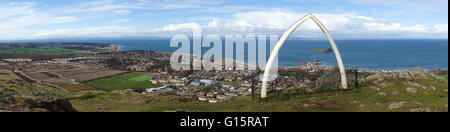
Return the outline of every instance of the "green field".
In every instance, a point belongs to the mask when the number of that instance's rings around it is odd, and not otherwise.
[[[146,73],[135,72],[133,73],[129,73],[116,76],[108,78],[91,81],[87,83],[89,85],[107,91],[121,90],[137,88],[151,88],[158,87],[161,85],[155,84],[151,83],[153,82],[147,81],[140,81],[142,80],[149,77]]]
[[[0,54],[41,54],[58,55],[69,54],[82,55],[91,54],[87,52],[82,52],[68,49],[60,48],[56,48],[58,47],[52,48],[48,47],[46,48],[16,48],[8,50],[0,50]]]
[[[145,75],[138,76],[130,79],[129,80],[140,82],[147,81],[148,81],[154,77],[155,77],[155,75],[149,74]]]

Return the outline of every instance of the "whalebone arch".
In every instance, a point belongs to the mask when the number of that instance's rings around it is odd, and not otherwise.
[[[319,28],[321,29],[328,39],[332,47],[336,57],[338,64],[341,76],[341,81],[342,87],[343,89],[347,89],[347,79],[344,64],[338,48],[334,40],[329,33],[329,32],[326,28],[314,15],[310,14],[308,14],[299,20],[287,30],[284,34],[280,39],[274,48],[267,63],[263,77],[263,81],[262,85],[261,96],[263,98],[267,97],[267,87],[270,75],[271,75],[272,67],[276,57],[277,57],[278,53],[285,42],[294,31],[302,24],[306,21],[310,19],[314,21]]]

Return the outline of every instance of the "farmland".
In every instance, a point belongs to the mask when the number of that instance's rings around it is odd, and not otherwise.
[[[68,79],[60,78],[60,77],[52,73],[46,72],[41,72],[37,73],[29,74],[29,76],[31,76],[33,78],[40,80],[45,83],[57,84],[58,85],[69,84],[73,82]]]
[[[122,90],[126,89],[139,88],[150,88],[157,87],[161,86],[157,84],[153,84],[147,80],[143,80],[150,77],[150,76],[145,73],[135,72],[133,73],[129,73],[116,76],[97,80],[91,81],[90,80],[87,84],[94,87],[99,88],[106,91]]]
[[[21,78],[14,74],[12,71],[4,69],[0,69],[0,80],[7,80],[5,81],[14,80],[21,80]]]
[[[93,80],[100,78],[102,78],[112,76],[117,74],[124,73],[124,71],[114,70],[106,70],[99,68],[81,68],[79,69],[71,70],[57,71],[56,73],[60,74],[64,77],[73,79],[79,82],[83,82]]]
[[[74,84],[86,82],[92,80],[113,76],[119,74],[124,73],[127,71],[114,70],[110,70],[97,67],[87,66],[83,65],[59,64],[47,64],[43,65],[38,63],[33,62],[26,65],[17,65],[9,68],[15,68],[22,69],[24,73],[33,78],[39,80],[43,83],[47,83],[62,86],[70,84]],[[74,87],[69,87],[72,88]]]
[[[70,84],[61,86],[63,88],[71,92],[77,92],[88,91],[92,91],[93,89],[87,87],[82,85],[83,84]]]

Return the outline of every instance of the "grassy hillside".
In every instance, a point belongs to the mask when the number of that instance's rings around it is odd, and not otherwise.
[[[45,91],[59,95],[68,98],[73,107],[78,111],[87,112],[157,112],[179,110],[206,112],[448,112],[448,79],[444,78],[426,78],[402,79],[376,78],[375,80],[365,81],[359,89],[354,88],[349,90],[335,90],[331,87],[318,88],[315,93],[307,93],[304,89],[298,88],[294,88],[287,90],[277,91],[269,93],[269,97],[265,99],[252,99],[248,96],[234,97],[232,100],[218,104],[213,104],[187,99],[174,95],[170,91],[151,94],[144,94],[129,92],[118,92],[112,90],[140,87],[149,87],[154,85],[148,81],[137,81],[133,79],[148,75],[144,73],[129,73],[113,77],[94,81],[89,83],[103,88],[106,91],[89,91],[79,90],[82,92],[62,92],[58,90],[44,86],[22,82],[6,81],[0,81],[0,87],[12,89],[21,94],[29,94],[31,89],[35,91]]]
[[[365,84],[363,88],[341,91],[328,91],[325,89],[318,93],[310,94],[305,93],[302,89],[294,89],[276,92],[272,92],[268,98],[263,100],[257,99],[252,101],[250,97],[246,96],[234,98],[230,101],[218,104],[212,104],[195,101],[188,101],[175,96],[165,95],[129,95],[107,94],[100,94],[88,99],[76,99],[70,100],[77,110],[84,111],[117,111],[154,112],[172,110],[184,110],[206,112],[369,112],[373,111],[380,112],[398,112],[421,111],[448,111],[448,82],[447,80],[433,79],[419,79],[412,82],[425,86],[437,87],[435,91],[424,90],[419,88],[417,94],[408,93],[406,89],[413,86],[406,84],[404,80],[390,80],[385,82],[388,86],[381,88],[373,88],[374,84]],[[139,100],[151,98],[151,103],[135,103]],[[402,105],[397,108],[392,108],[398,104]]]

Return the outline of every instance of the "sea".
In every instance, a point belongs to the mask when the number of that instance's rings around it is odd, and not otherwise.
[[[416,67],[420,67],[428,69],[448,69],[448,39],[375,39],[371,40],[336,40],[336,43],[341,53],[344,63],[346,67],[369,69],[370,70],[401,70]],[[312,49],[332,48],[327,40],[312,40],[292,39],[285,42],[279,53],[279,66],[294,66],[301,62],[321,61],[325,66],[337,66],[337,62],[333,52],[321,53],[323,52],[313,52]],[[70,40],[49,40],[29,41],[32,42],[81,42],[100,43],[111,44],[119,46],[121,50],[147,50],[167,52],[173,52],[177,50],[177,47],[170,47],[170,38],[155,38],[153,39],[88,39],[78,40],[74,39]],[[209,50],[208,48],[203,48],[202,52]],[[244,49],[249,49],[246,45]],[[233,50],[233,55],[237,52]]]

